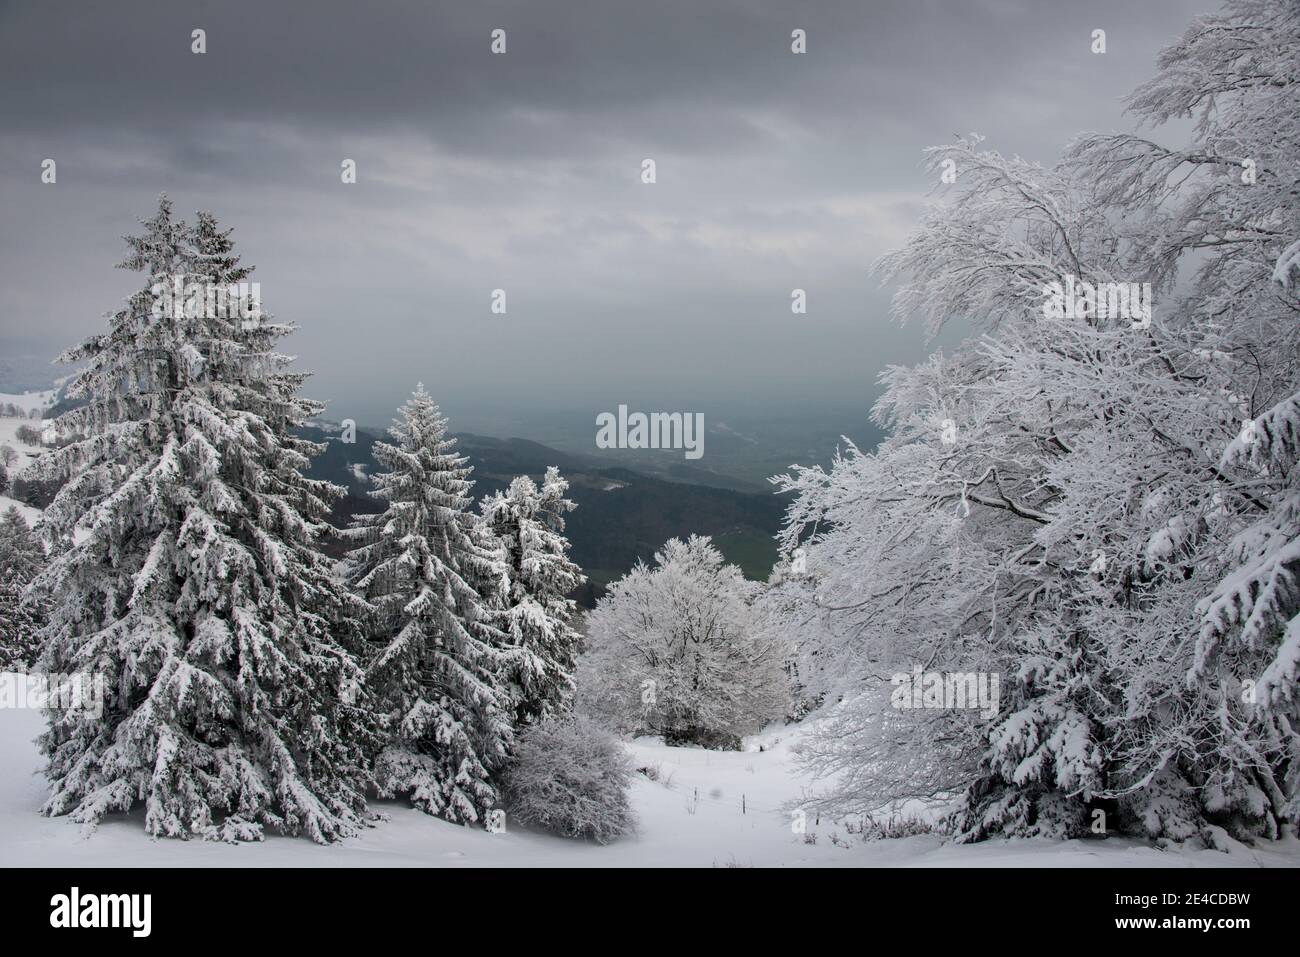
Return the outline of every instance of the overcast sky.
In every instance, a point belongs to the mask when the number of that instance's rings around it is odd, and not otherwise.
[[[919,358],[924,346],[919,328],[896,329],[869,265],[912,227],[931,187],[919,166],[922,148],[977,130],[992,148],[1050,163],[1080,129],[1132,129],[1120,98],[1152,72],[1154,55],[1214,0],[807,0],[343,2],[0,2],[0,286],[5,291],[0,354],[52,355],[92,331],[140,281],[113,266],[123,255],[121,239],[167,190],[184,216],[205,207],[230,227],[273,315],[302,326],[286,347],[317,373],[307,392],[329,401],[332,415],[382,423],[418,378],[452,411],[487,403],[612,409],[624,401],[671,409],[690,401],[818,399],[867,403],[882,365]],[[790,314],[790,291],[807,289],[808,315]],[[492,289],[506,290],[507,315],[490,314]],[[807,54],[790,53],[792,29],[807,30]],[[41,184],[41,160],[57,160],[57,184]],[[356,160],[358,183],[340,183],[342,159]],[[192,29],[206,29],[207,54],[191,54]],[[658,183],[641,183],[642,159],[656,160]],[[1094,28],[1106,29],[1107,53],[1089,52]],[[507,53],[491,54],[490,32],[505,29]]]

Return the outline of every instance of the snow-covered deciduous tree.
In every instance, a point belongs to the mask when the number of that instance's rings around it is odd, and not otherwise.
[[[233,254],[230,238],[204,213],[195,228],[176,219],[165,196],[141,235],[128,238],[130,252],[122,267],[145,274],[144,286],[109,318],[108,327],[63,356],[82,363],[66,394],[85,403],[55,420],[59,435],[84,437],[44,453],[31,467],[38,477],[68,479],[38,526],[53,547],[52,559],[32,587],[51,604],[39,666],[45,671],[105,681],[106,699],[101,715],[77,708],[54,712],[41,742],[53,791],[43,810],[93,825],[107,814],[142,804],[149,834],[234,840],[259,839],[265,827],[327,843],[353,832],[365,810],[367,715],[344,695],[360,671],[342,640],[349,634],[350,600],[318,548],[328,501],[342,490],[302,475],[317,447],[294,436],[294,428],[322,408],[297,394],[304,379],[274,347],[291,326],[211,317],[206,308],[156,315],[154,284],[231,282],[248,273]]]
[[[358,544],[349,559],[349,582],[372,605],[371,628],[376,650],[367,668],[366,683],[388,723],[389,740],[376,759],[375,777],[381,796],[405,795],[424,812],[462,823],[477,822],[498,798],[493,776],[508,754],[512,738],[508,668],[513,660],[508,638],[497,625],[509,582],[500,548],[471,511],[472,470],[447,433],[447,421],[421,384],[388,430],[392,441],[375,443],[374,456],[379,465],[370,494],[385,505],[380,513],[357,517],[349,533]]]
[[[794,496],[784,543],[787,551],[803,543],[811,581],[785,590],[795,621],[819,623],[802,647],[854,676],[805,754],[812,767],[839,779],[823,798],[829,806],[863,811],[903,797],[961,794],[952,825],[962,840],[1002,833],[1072,836],[1105,827],[1166,838],[1272,835],[1297,818],[1296,649],[1290,626],[1300,607],[1296,577],[1295,396],[1300,384],[1300,330],[1290,254],[1299,233],[1300,86],[1293,52],[1300,41],[1300,9],[1281,0],[1234,0],[1220,15],[1199,18],[1160,59],[1158,74],[1129,100],[1133,112],[1154,123],[1195,116],[1191,145],[1173,150],[1136,135],[1084,136],[1050,169],[983,149],[978,136],[929,152],[935,173],[949,160],[962,172],[904,247],[881,262],[900,317],[922,316],[934,331],[958,315],[973,323],[979,336],[912,369],[890,369],[874,417],[893,433],[872,455],[851,448],[828,469],[799,469],[779,481]],[[885,711],[886,675],[916,664],[944,671],[1000,673],[1003,679],[999,714],[990,722],[942,712],[914,718]],[[1062,308],[1052,289],[1124,289],[1127,312]],[[917,722],[941,725],[943,733],[916,735]],[[1185,293],[1175,282],[1185,264],[1193,273]]]
[[[554,466],[547,470],[540,488],[527,476],[516,477],[504,493],[498,493],[479,502],[483,521],[503,548],[510,588],[499,624],[509,637],[510,667],[515,724],[529,723],[565,711],[572,700],[574,671],[580,637],[572,627],[575,605],[567,596],[586,579],[568,556],[569,543],[563,534],[565,514],[577,506],[565,497],[569,485]]]
[[[587,651],[580,663],[579,694],[583,710],[606,721],[617,730],[661,734],[670,742],[689,742],[711,747],[738,747],[741,736],[759,731],[766,723],[784,715],[789,704],[787,676],[784,671],[787,643],[756,628],[751,607],[760,586],[745,580],[737,566],[727,564],[708,538],[693,535],[687,542],[672,538],[654,557],[654,568],[640,563],[613,585],[588,618]]]
[[[593,719],[572,713],[542,720],[523,729],[505,779],[510,812],[518,820],[570,838],[589,838],[603,845],[634,830],[636,820],[629,801],[631,761],[622,743]]]
[[[39,643],[38,634],[43,617],[41,605],[27,595],[27,589],[45,563],[45,551],[17,508],[11,505],[0,517],[0,670],[26,671],[35,661]]]

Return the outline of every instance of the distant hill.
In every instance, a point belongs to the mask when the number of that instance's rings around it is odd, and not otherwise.
[[[39,392],[52,389],[56,384],[56,376],[59,370],[54,364],[52,356],[42,356],[10,353],[0,356],[0,392],[9,393]]]
[[[749,397],[695,402],[689,399],[660,396],[652,401],[633,403],[633,408],[652,409],[688,408],[704,411],[705,423],[702,459],[686,459],[683,449],[602,449],[595,446],[597,408],[525,407],[494,415],[482,412],[453,420],[475,434],[526,436],[554,450],[596,460],[595,468],[627,468],[665,481],[763,493],[773,491],[768,478],[788,472],[792,464],[828,467],[846,438],[863,451],[872,451],[885,435],[868,415],[877,390],[865,386],[859,395],[844,401],[829,402],[815,399],[757,400]]]
[[[462,432],[456,435],[459,449],[473,465],[476,499],[504,489],[519,474],[539,479],[550,465],[557,466],[570,483],[570,496],[579,507],[566,518],[566,533],[572,545],[572,556],[592,581],[573,597],[591,607],[609,583],[625,574],[639,560],[649,561],[667,539],[698,534],[710,536],[728,560],[740,566],[750,579],[765,580],[777,558],[775,538],[781,527],[785,505],[783,498],[749,483],[681,465],[690,481],[676,482],[623,467],[611,467],[594,456],[562,452],[539,443],[517,438],[501,440]],[[353,515],[378,511],[378,503],[367,494],[375,463],[372,455],[376,434],[358,429],[355,443],[342,443],[337,426],[319,422],[302,430],[304,437],[324,444],[324,451],[312,461],[308,475],[343,486],[348,494],[336,504],[330,519],[335,526],[344,526]],[[43,507],[58,487],[29,489],[34,506]],[[341,540],[321,542],[326,551],[338,557],[345,552]],[[47,393],[39,401],[47,402],[55,397]]]
[[[498,439],[464,433],[457,434],[459,448],[474,467],[476,498],[504,489],[517,474],[539,478],[548,466],[556,465],[571,484],[570,496],[579,507],[567,517],[566,533],[572,544],[572,556],[594,583],[577,598],[591,605],[607,583],[621,576],[640,559],[648,561],[667,539],[694,534],[711,535],[723,554],[753,579],[765,579],[777,557],[774,536],[779,532],[785,505],[782,498],[740,480],[731,480],[733,488],[665,480],[625,468],[605,468],[595,457],[566,453],[526,439]],[[338,442],[336,429],[317,427],[306,431],[310,439],[327,442],[326,452],[313,461],[311,475],[344,485],[350,493],[335,511],[336,524],[353,514],[377,510],[377,503],[366,494],[366,475],[374,471],[372,449],[376,436],[360,429],[353,444]],[[696,482],[713,475],[691,475]]]

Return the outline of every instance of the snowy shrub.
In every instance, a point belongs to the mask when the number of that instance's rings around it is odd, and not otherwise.
[[[893,815],[883,820],[867,816],[858,824],[845,820],[845,828],[848,833],[858,835],[861,841],[866,842],[900,839],[920,835],[933,833],[937,830],[934,825],[914,815]]]
[[[629,756],[617,738],[583,715],[555,718],[527,728],[519,735],[515,757],[508,769],[506,787],[511,813],[519,820],[567,837],[589,838],[603,844],[632,831],[636,822],[627,796],[632,772]]]
[[[0,464],[11,468],[17,463],[19,457],[17,452],[11,445],[0,445]]]

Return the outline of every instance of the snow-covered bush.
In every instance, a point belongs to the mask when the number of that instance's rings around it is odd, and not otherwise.
[[[514,758],[508,769],[506,785],[510,813],[519,820],[567,837],[589,838],[603,844],[631,832],[636,824],[628,793],[632,771],[629,755],[618,739],[591,719],[579,714],[549,719],[520,732]]]
[[[588,618],[587,649],[579,665],[579,707],[619,731],[662,734],[669,743],[692,743],[715,748],[739,748],[741,737],[784,715],[789,703],[785,642],[757,627],[750,607],[761,586],[745,580],[737,566],[725,564],[721,554],[706,537],[693,536],[686,542],[673,538],[654,556],[656,567],[639,564],[613,585]]]

